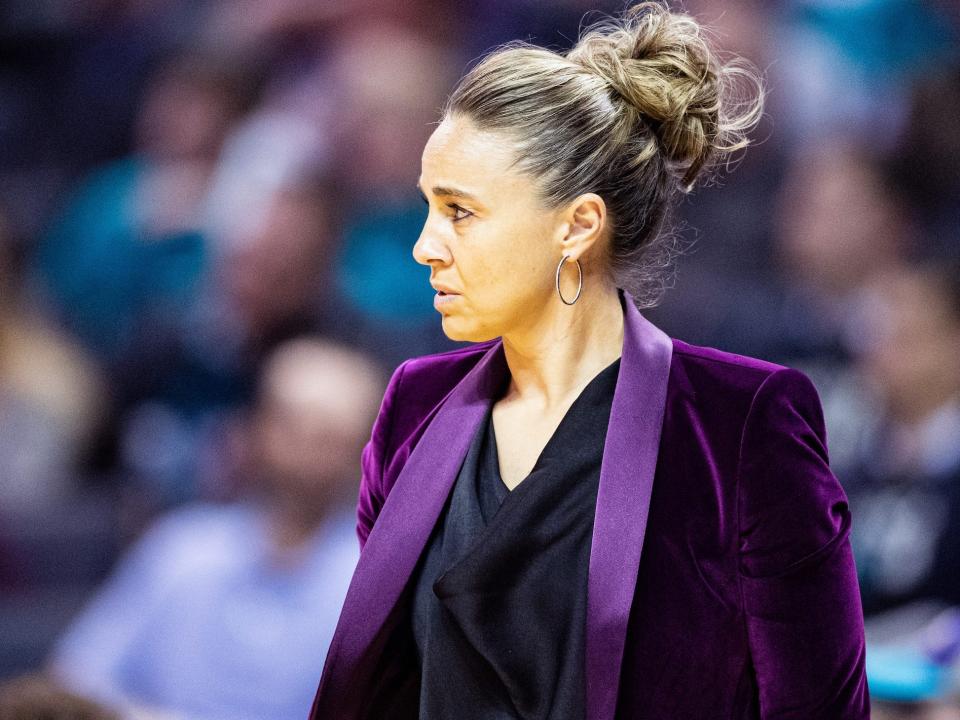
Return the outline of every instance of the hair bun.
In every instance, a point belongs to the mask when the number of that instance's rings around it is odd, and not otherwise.
[[[607,18],[590,26],[566,56],[604,80],[605,84],[637,110],[656,135],[667,159],[679,168],[685,188],[690,189],[699,174],[715,160],[747,146],[746,132],[758,122],[762,113],[763,90],[760,78],[750,64],[738,57],[721,64],[717,51],[710,46],[699,23],[689,15],[671,12],[662,2],[642,2],[630,7],[621,18]],[[754,91],[741,99],[744,84]]]

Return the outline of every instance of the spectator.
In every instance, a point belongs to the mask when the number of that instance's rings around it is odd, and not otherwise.
[[[776,357],[792,359],[831,359],[842,362],[848,360],[859,347],[860,310],[863,305],[863,289],[867,280],[886,268],[899,265],[913,250],[916,239],[902,198],[888,181],[875,157],[862,145],[841,136],[823,139],[817,148],[796,157],[778,199],[777,254],[783,292],[768,327],[768,339]]]
[[[801,144],[815,145],[821,136],[837,132],[868,133],[875,147],[888,148],[902,127],[907,111],[907,94],[912,80],[932,71],[949,58],[956,48],[957,36],[947,20],[948,16],[928,0],[871,0],[867,2],[837,2],[833,0],[789,0],[784,3],[785,27],[776,39],[780,56],[790,60],[782,63],[780,85],[791,100],[791,112],[780,113],[788,132]]]
[[[205,243],[200,231],[200,208],[224,136],[232,121],[245,110],[252,93],[248,79],[228,62],[196,53],[183,53],[159,68],[148,88],[137,120],[135,153],[93,172],[76,190],[38,247],[37,270],[62,321],[112,370],[149,332],[152,324],[190,297],[205,261]]]
[[[954,60],[926,73],[913,84],[910,100],[908,120],[889,159],[889,175],[911,202],[911,207],[924,234],[923,251],[930,257],[940,257],[960,261],[960,245],[956,233],[960,225],[960,51]]]
[[[364,333],[362,324],[332,286],[330,257],[335,254],[339,237],[338,204],[328,177],[311,165],[280,168],[272,181],[256,180],[257,142],[276,148],[271,129],[258,124],[244,130],[247,138],[231,151],[244,157],[226,163],[236,171],[235,187],[221,188],[220,197],[235,205],[234,221],[218,228],[209,265],[203,273],[194,300],[153,327],[153,331],[123,365],[122,383],[127,388],[129,409],[121,435],[123,465],[130,484],[155,507],[168,506],[194,498],[203,491],[198,482],[199,467],[214,448],[217,436],[233,410],[250,401],[258,372],[266,356],[282,341],[303,334],[319,334],[357,347],[363,341],[374,350],[379,337]],[[257,198],[242,204],[245,194]]]
[[[342,249],[335,260],[334,277],[342,293],[365,319],[368,336],[378,336],[385,364],[393,366],[411,356],[453,347],[437,326],[431,301],[432,291],[421,268],[410,255],[425,218],[425,207],[415,186],[420,164],[420,152],[431,130],[431,123],[457,68],[457,57],[448,46],[397,25],[382,23],[375,26],[352,26],[338,40],[330,54],[330,78],[340,106],[335,132],[336,161],[348,198]]]
[[[872,295],[864,321],[869,340],[858,363],[878,399],[879,413],[875,419],[863,418],[857,461],[842,478],[855,518],[852,541],[857,563],[865,614],[871,614],[917,600],[933,600],[945,604],[960,604],[960,453],[960,293],[960,270],[955,267],[903,267],[889,269],[871,283]]]
[[[65,502],[77,488],[78,468],[107,409],[102,401],[105,386],[99,369],[86,352],[21,299],[19,266],[3,215],[0,211],[0,516],[38,519],[52,504]]]
[[[322,340],[296,339],[279,347],[266,363],[256,404],[235,447],[243,454],[238,463],[247,469],[239,500],[227,504],[193,503],[160,519],[133,548],[104,587],[66,633],[52,657],[52,668],[68,687],[119,706],[161,710],[183,718],[268,719],[300,717],[309,707],[358,553],[353,502],[357,488],[360,449],[367,438],[383,388],[383,375],[366,357]]]

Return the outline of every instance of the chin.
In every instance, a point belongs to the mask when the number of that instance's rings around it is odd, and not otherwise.
[[[500,336],[492,332],[488,329],[466,326],[456,318],[451,316],[444,316],[441,322],[443,331],[447,338],[453,341],[478,343],[484,342]]]

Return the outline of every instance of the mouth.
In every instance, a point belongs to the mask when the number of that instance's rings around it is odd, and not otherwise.
[[[438,290],[434,298],[434,307],[439,310],[446,307],[455,302],[459,295]]]

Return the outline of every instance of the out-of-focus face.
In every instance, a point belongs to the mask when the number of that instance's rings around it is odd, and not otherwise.
[[[416,261],[431,268],[430,283],[446,286],[457,295],[435,299],[445,334],[454,340],[479,342],[525,330],[556,297],[555,280],[556,267],[564,253],[563,240],[570,226],[560,211],[547,211],[538,200],[532,180],[507,167],[514,158],[512,147],[504,136],[479,130],[468,117],[452,116],[442,121],[427,142],[422,155],[422,172],[417,182],[429,205],[428,217],[412,252]],[[561,287],[566,298],[571,299],[576,295],[577,275],[572,260],[565,265]],[[457,196],[453,191],[467,193],[470,197]]]
[[[900,253],[907,240],[904,222],[894,201],[874,169],[843,145],[827,145],[796,163],[781,194],[779,220],[779,248],[788,273],[795,274],[816,287],[843,294],[859,285],[877,269],[885,266]]]
[[[268,494],[292,504],[304,503],[304,512],[316,511],[345,488],[354,493],[360,450],[369,433],[369,424],[377,388],[362,367],[349,367],[350,358],[329,357],[307,341],[291,341],[276,352],[266,367],[261,396],[250,424],[253,457],[264,485],[261,489]]]
[[[291,397],[272,397],[260,409],[255,430],[262,470],[274,493],[295,497],[305,501],[323,501],[331,490],[329,486],[350,476],[343,462],[345,457],[353,457],[354,444],[352,438],[347,438],[337,424],[337,417],[315,401],[304,401]]]
[[[950,310],[944,292],[920,274],[903,268],[881,274],[870,284],[878,301],[871,304],[865,323],[870,333],[863,364],[868,377],[902,417],[920,416],[960,391],[960,366],[956,361],[960,348],[960,324]]]
[[[238,237],[237,246],[225,259],[220,268],[224,285],[234,309],[251,333],[266,332],[308,309],[316,291],[317,265],[328,246],[327,223],[324,208],[315,197],[291,192],[278,192],[271,202],[263,219],[250,225],[245,234]]]
[[[434,43],[420,32],[381,18],[375,23],[359,21],[337,32],[325,77],[332,81],[337,107],[331,128],[336,137],[335,144],[336,152],[344,161],[342,180],[381,201],[395,193],[399,186],[404,191],[400,198],[407,198],[411,166],[415,167],[436,115],[436,107],[441,104],[450,86],[458,78],[455,69],[459,63],[447,47]]]
[[[194,82],[176,75],[158,77],[149,88],[137,120],[137,139],[140,149],[155,157],[185,159],[203,157],[214,159],[223,137],[229,127],[230,115],[228,95],[200,82]]]

